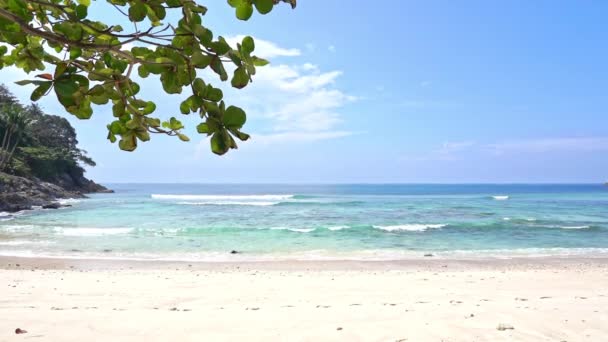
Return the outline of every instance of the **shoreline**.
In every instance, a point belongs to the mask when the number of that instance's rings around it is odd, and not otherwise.
[[[479,270],[525,270],[543,268],[566,268],[587,267],[608,268],[608,257],[565,257],[561,256],[553,257],[480,258],[476,259],[448,259],[430,258],[391,260],[293,260],[249,261],[245,260],[223,261],[138,260],[122,259],[68,258],[38,257],[0,256],[0,270],[26,269],[59,270],[87,269],[92,270],[121,270],[125,269],[146,270],[178,269],[203,270],[233,270],[246,269],[265,270],[332,271],[407,270],[460,270],[464,271]]]

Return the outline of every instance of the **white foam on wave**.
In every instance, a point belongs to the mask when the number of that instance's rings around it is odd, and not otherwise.
[[[493,196],[491,197],[495,200],[508,200],[510,197],[506,195],[495,195],[497,196]]]
[[[82,228],[84,227],[76,228],[69,228],[57,227],[56,230],[59,234],[66,236],[80,236],[84,237],[93,236],[118,235],[123,235],[128,234],[133,231],[133,228]]]
[[[382,230],[387,231],[424,231],[428,229],[438,229],[447,226],[446,224],[403,224],[401,225],[390,225],[386,226],[380,225],[373,225],[373,228]]]
[[[274,230],[286,230],[294,232],[303,233],[307,233],[317,230],[314,228],[298,228],[280,227],[274,227],[269,229]]]
[[[64,199],[58,199],[57,202],[61,205],[71,205],[79,203],[81,200],[73,198],[68,198]]]
[[[587,229],[591,228],[590,226],[586,225],[582,225],[578,226],[559,226],[559,228],[564,229]]]
[[[4,225],[0,226],[0,231],[2,231],[14,233],[24,231],[28,231],[37,228],[37,226],[33,225]]]
[[[10,240],[8,241],[0,241],[0,246],[12,246],[31,245],[35,244],[38,245],[45,245],[53,243],[50,241],[41,241],[21,240]]]
[[[200,195],[186,194],[182,195],[174,194],[152,194],[151,197],[153,199],[168,200],[174,200],[193,201],[197,200],[204,201],[279,201],[291,199],[295,196],[293,195],[279,195],[275,194],[255,195]]]
[[[249,202],[243,201],[207,201],[203,202],[179,202],[176,204],[204,206],[209,205],[224,205],[245,206],[271,206],[281,203],[279,202],[256,201]]]
[[[546,224],[544,225],[534,224],[529,225],[532,227],[539,228],[543,228],[564,229],[575,229],[573,230],[580,229],[589,229],[592,227],[588,225],[564,225]]]
[[[346,225],[342,225],[340,226],[331,226],[327,228],[328,230],[335,231],[346,229],[349,229],[350,227]]]

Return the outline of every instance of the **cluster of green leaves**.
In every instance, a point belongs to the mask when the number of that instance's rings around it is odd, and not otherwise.
[[[222,82],[229,79],[232,86],[241,90],[251,82],[257,68],[269,62],[254,55],[255,43],[251,37],[246,37],[233,48],[222,36],[215,37],[212,31],[201,22],[208,9],[193,0],[107,0],[105,5],[114,7],[134,29],[128,34],[121,25],[92,20],[89,16],[90,0],[0,0],[0,41],[13,47],[0,46],[0,68],[13,65],[28,72],[45,70],[47,66],[54,67],[54,72],[38,74],[36,79],[20,81],[20,85],[36,85],[30,98],[35,101],[52,92],[67,111],[81,119],[89,119],[93,113],[93,105],[111,104],[115,119],[108,126],[108,139],[127,151],[134,151],[140,142],[149,140],[152,133],[159,133],[175,136],[184,141],[190,140],[183,132],[184,124],[175,115],[165,120],[155,116],[156,102],[139,98],[140,86],[134,79],[135,73],[142,79],[157,76],[166,94],[191,93],[180,104],[179,111],[185,115],[197,113],[202,122],[197,127],[197,132],[211,136],[211,150],[220,155],[237,146],[235,138],[242,141],[249,139],[249,135],[241,131],[246,121],[246,114],[242,109],[225,103],[222,91],[199,77],[205,69],[212,70]],[[281,1],[295,6],[295,0],[228,0],[228,4],[235,8],[237,19],[248,20],[255,9],[261,14],[267,14]],[[180,20],[172,23],[163,23],[169,11],[180,13]],[[231,64],[234,69],[230,78],[226,64]]]

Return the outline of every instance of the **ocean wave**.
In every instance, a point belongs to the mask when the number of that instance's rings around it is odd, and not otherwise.
[[[356,206],[361,205],[366,203],[362,201],[337,201],[319,200],[299,199],[294,197],[291,201],[283,201],[278,203],[277,205],[284,206],[291,206],[295,205],[299,206],[306,205],[321,205],[328,206],[326,205],[339,206]]]
[[[93,236],[118,235],[123,235],[131,233],[135,229],[131,228],[72,228],[56,227],[56,232],[62,235],[67,236],[80,236],[84,237]]]
[[[298,228],[280,227],[272,227],[274,228],[270,228],[270,230],[286,230],[294,232],[303,233],[307,233],[312,232],[316,230],[316,228]]]
[[[447,226],[447,224],[403,224],[401,225],[389,225],[385,226],[381,225],[373,225],[373,228],[382,230],[387,231],[424,231],[428,229],[438,229]]]
[[[510,197],[506,195],[495,195],[497,196],[493,196],[491,197],[495,200],[508,200]]]
[[[65,199],[57,199],[57,202],[61,205],[71,205],[76,204],[81,202],[81,200],[73,198],[67,198]]]
[[[590,229],[594,228],[594,226],[581,224],[577,225],[573,225],[553,224],[532,224],[529,226],[536,228],[543,228],[558,229],[577,230],[582,229],[580,230]]]
[[[0,221],[9,221],[14,219],[15,218],[11,213],[5,212],[0,212]]]
[[[0,246],[14,246],[29,245],[36,244],[40,245],[41,244],[45,245],[53,243],[50,241],[41,241],[21,240],[10,240],[8,241],[0,241]]]
[[[179,202],[176,204],[187,205],[203,206],[212,205],[224,205],[245,206],[271,206],[279,204],[281,202],[252,201],[254,202],[236,201],[207,201],[203,202]]]
[[[196,195],[188,194],[190,195],[168,194],[152,194],[151,199],[170,200],[195,201],[195,200],[206,201],[280,201],[292,199],[295,195],[279,195],[275,194],[257,195]]]
[[[28,231],[36,229],[39,226],[31,225],[3,225],[1,226],[0,227],[0,231],[2,231],[12,233],[16,233],[24,231]]]
[[[560,229],[590,229],[591,227],[592,226],[585,225],[581,225],[579,226],[559,226]]]
[[[342,225],[338,226],[331,226],[327,227],[328,230],[335,231],[346,229],[348,229],[351,227],[346,225],[345,225]]]

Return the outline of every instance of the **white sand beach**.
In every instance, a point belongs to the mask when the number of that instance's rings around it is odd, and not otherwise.
[[[436,260],[389,262],[275,262],[234,264],[226,263],[169,263],[12,258],[3,257],[0,278],[2,289],[0,300],[0,341],[38,340],[43,341],[418,341],[608,341],[608,261],[601,259],[552,259],[457,261]],[[14,334],[17,328],[27,330],[26,334]]]

